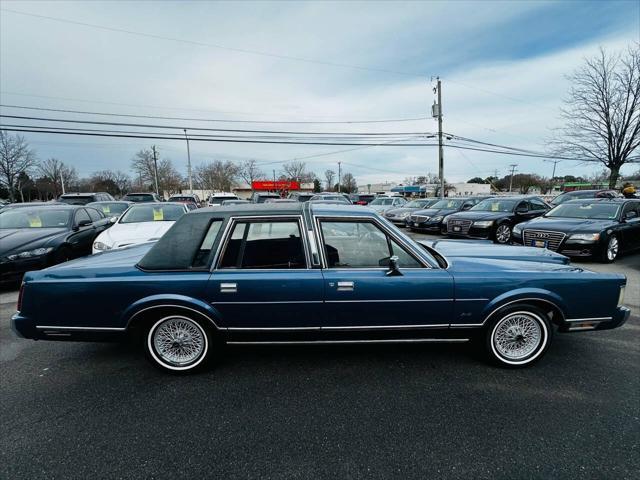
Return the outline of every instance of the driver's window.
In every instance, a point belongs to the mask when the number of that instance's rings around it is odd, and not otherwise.
[[[79,225],[82,222],[87,222],[85,221],[91,222],[91,220],[88,214],[87,213],[84,209],[80,209],[76,212],[75,219],[75,225]]]
[[[516,212],[520,213],[524,213],[529,211],[529,209],[526,201],[522,201],[524,202],[521,202],[517,205]]]
[[[417,268],[422,267],[414,258],[399,245],[391,239],[377,226],[370,222],[357,222],[321,221],[321,228],[324,241],[325,255],[329,268],[383,268],[389,266],[389,257],[393,255],[398,256],[398,267]]]

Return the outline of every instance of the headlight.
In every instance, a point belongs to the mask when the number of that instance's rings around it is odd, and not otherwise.
[[[518,225],[517,225],[513,227],[512,232],[513,235],[521,235],[522,231],[522,227]]]
[[[486,228],[491,226],[494,222],[493,220],[489,220],[487,221],[475,221],[473,224],[474,226],[482,228]]]
[[[597,233],[580,233],[578,234],[572,234],[569,239],[576,240],[591,241],[595,241],[599,240],[601,234]]]
[[[621,286],[619,296],[618,303],[619,307],[621,305],[623,305],[624,301],[625,290],[625,286]]]
[[[437,222],[442,221],[443,217],[444,216],[436,216],[431,219],[431,221]]]
[[[399,218],[405,218],[409,216],[410,214],[410,212],[403,212],[398,215]]]
[[[24,259],[29,258],[41,256],[50,253],[53,249],[53,247],[42,247],[44,248],[39,248],[27,251],[20,252],[15,254],[9,255],[6,258],[11,261],[20,259]]]
[[[94,249],[103,251],[106,250],[110,250],[112,247],[102,242],[98,242],[100,241],[93,243],[93,247]]]

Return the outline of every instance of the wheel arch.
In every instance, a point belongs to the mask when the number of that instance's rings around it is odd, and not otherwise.
[[[541,289],[528,289],[526,290],[518,290],[501,295],[488,303],[482,313],[483,322],[483,326],[487,325],[490,320],[505,307],[521,303],[536,306],[546,313],[550,321],[558,326],[564,323],[566,316],[566,306],[563,300],[555,293]]]
[[[153,295],[139,300],[127,308],[122,316],[122,322],[125,326],[127,333],[133,333],[138,331],[148,322],[162,315],[169,313],[183,312],[185,314],[189,313],[196,316],[205,322],[205,324],[217,331],[221,330],[220,323],[220,313],[210,305],[203,301],[191,297],[180,295]]]

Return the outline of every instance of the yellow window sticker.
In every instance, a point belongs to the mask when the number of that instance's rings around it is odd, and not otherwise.
[[[491,206],[491,211],[494,212],[499,211],[499,203],[492,203]]]
[[[161,209],[155,209],[154,207],[153,212],[153,220],[156,221],[163,221],[163,210]]]
[[[38,217],[29,217],[29,226],[32,228],[41,228],[42,226],[42,222],[40,218]]]
[[[102,209],[103,213],[108,214],[110,213],[110,206],[106,205],[101,207],[103,208]]]

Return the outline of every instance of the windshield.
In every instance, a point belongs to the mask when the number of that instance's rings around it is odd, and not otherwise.
[[[194,197],[188,196],[172,196],[174,197],[170,197],[169,201],[182,202],[189,202],[196,203],[196,201]]]
[[[127,201],[136,202],[153,202],[154,198],[152,194],[126,194],[122,199]]]
[[[177,221],[184,213],[184,206],[159,204],[133,206],[124,214],[119,223],[136,223],[160,221]]]
[[[572,192],[566,192],[557,196],[551,202],[552,205],[558,205],[567,201],[575,199],[586,198],[591,198],[595,197],[594,192],[590,191],[574,191]]]
[[[439,209],[455,209],[459,208],[462,204],[464,200],[442,200],[437,202],[430,208]]]
[[[340,195],[326,195],[324,196],[320,195],[316,195],[311,198],[312,201],[321,200],[327,200],[340,202],[349,204],[349,202],[346,198]]]
[[[554,208],[545,215],[547,217],[573,218],[590,219],[606,219],[611,220],[617,218],[620,207],[620,205],[599,202],[597,203],[564,203]]]
[[[517,201],[513,200],[488,199],[478,203],[469,210],[479,211],[502,212],[512,212],[514,208]]]
[[[368,205],[392,205],[394,199],[392,198],[378,198],[374,200]]]
[[[219,203],[220,202],[231,200],[237,200],[237,197],[229,196],[211,196],[208,201],[212,203],[217,202]]]
[[[99,202],[97,203],[90,203],[86,206],[90,206],[100,211],[106,215],[104,216],[112,216],[121,214],[129,207],[129,203],[119,202],[107,202],[103,203]]]
[[[74,210],[66,209],[45,208],[41,209],[22,209],[16,209],[6,210],[0,214],[0,229],[17,229],[40,228],[60,228],[67,227],[70,223],[71,215]]]
[[[405,207],[410,208],[422,208],[434,202],[431,200],[415,200],[406,204]]]

